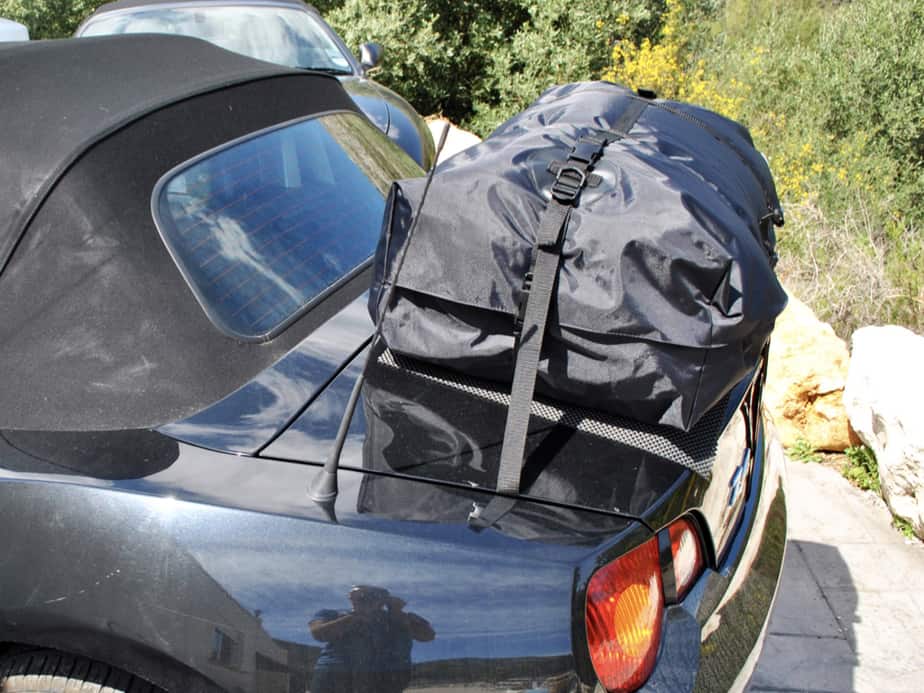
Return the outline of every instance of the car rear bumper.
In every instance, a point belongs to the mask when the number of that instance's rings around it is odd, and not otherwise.
[[[783,451],[771,430],[761,430],[748,498],[739,527],[727,553],[716,570],[707,570],[682,603],[667,608],[658,664],[642,691],[717,691],[742,690],[748,683],[760,653],[780,577],[785,550],[787,513],[785,500]]]

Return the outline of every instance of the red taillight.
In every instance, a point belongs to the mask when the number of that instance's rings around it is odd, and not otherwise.
[[[695,529],[690,521],[686,519],[680,519],[671,524],[668,529],[671,545],[673,568],[678,602],[684,597],[687,591],[702,572],[703,560],[699,540]]]
[[[588,587],[586,605],[586,631],[591,660],[599,680],[608,691],[630,691],[639,687],[646,681],[654,666],[660,639],[663,609],[663,596],[657,539],[653,538],[597,571],[592,577]]]

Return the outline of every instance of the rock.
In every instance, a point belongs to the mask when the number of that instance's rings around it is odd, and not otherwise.
[[[434,118],[428,120],[428,125],[435,144],[438,144],[443,128],[448,124],[450,129],[445,144],[438,161],[440,163],[457,153],[473,145],[482,142],[481,138],[474,134],[457,127],[447,119],[443,118]]]
[[[836,336],[831,326],[820,321],[809,307],[790,294],[788,306],[778,319],[772,336],[767,380],[764,395],[764,402],[775,420],[783,446],[790,447],[803,438],[816,449],[839,452],[857,441],[851,434],[842,397],[848,374],[849,355],[846,343]]]
[[[924,387],[924,337],[898,326],[863,327],[852,334],[852,357],[844,400],[853,428],[865,444],[873,450],[878,462],[882,494],[894,514],[909,520],[918,536],[924,538],[924,410],[921,401]]]

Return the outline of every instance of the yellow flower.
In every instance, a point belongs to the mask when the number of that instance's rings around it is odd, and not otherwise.
[[[685,51],[683,6],[680,0],[667,0],[668,10],[659,40],[655,44],[647,37],[637,44],[630,40],[623,40],[616,44],[612,51],[612,65],[603,72],[604,79],[622,83],[634,89],[644,87],[652,89],[662,97],[688,100],[719,112],[733,119],[739,116],[742,104],[749,87],[734,79],[721,85],[711,74],[706,60],[688,61]],[[628,22],[628,14],[623,14],[616,20],[621,23],[624,16]]]
[[[604,24],[604,23],[602,19],[597,19],[595,25],[596,23],[596,28],[599,29],[603,28]]]

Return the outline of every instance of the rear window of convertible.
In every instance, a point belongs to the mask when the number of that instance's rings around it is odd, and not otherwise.
[[[366,119],[353,113],[334,113],[315,117],[254,134],[194,159],[166,174],[154,190],[153,205],[155,220],[169,250],[203,308],[217,326],[235,337],[251,340],[272,338],[322,295],[364,265],[374,251],[380,233],[385,201],[392,180],[423,175],[415,163]]]

